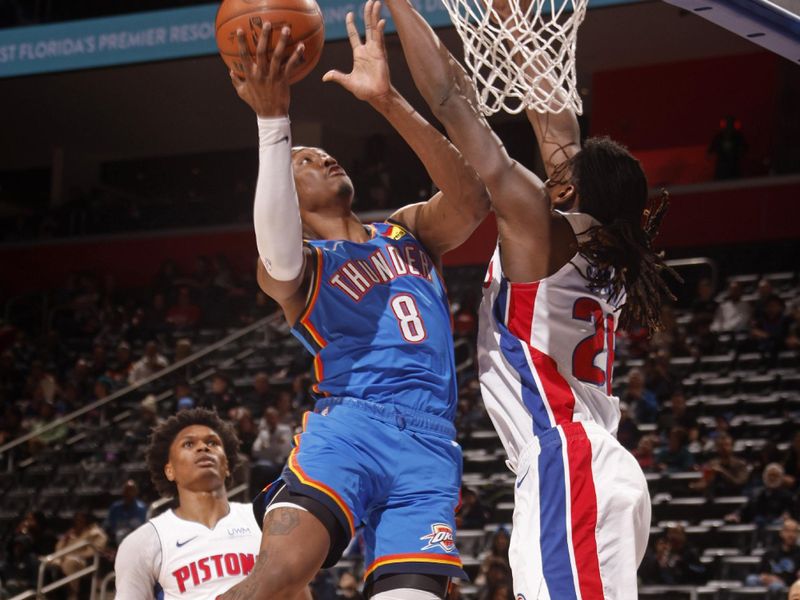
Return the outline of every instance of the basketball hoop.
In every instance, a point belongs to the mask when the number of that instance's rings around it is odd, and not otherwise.
[[[576,88],[575,59],[577,31],[585,16],[588,0],[502,0],[505,17],[494,7],[497,0],[442,0],[463,43],[466,64],[478,92],[481,111],[487,116],[502,110],[514,114],[530,109],[543,113],[560,113],[568,108],[582,114],[582,102]]]

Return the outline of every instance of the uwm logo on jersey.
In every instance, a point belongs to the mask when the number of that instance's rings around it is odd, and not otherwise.
[[[180,593],[185,593],[189,587],[196,587],[213,579],[234,576],[246,576],[252,570],[255,560],[255,555],[248,553],[227,553],[225,554],[218,554],[199,559],[179,568],[171,573],[174,577]]]
[[[380,249],[376,249],[368,259],[356,259],[345,262],[329,279],[330,284],[340,290],[355,302],[359,302],[374,286],[387,283],[399,277],[411,276],[433,281],[433,264],[428,255],[416,244],[408,243],[401,246],[388,245]]]

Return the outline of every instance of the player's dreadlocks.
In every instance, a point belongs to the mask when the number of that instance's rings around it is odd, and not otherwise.
[[[663,271],[668,271],[680,281],[679,276],[664,263],[663,255],[654,251],[652,245],[668,205],[668,195],[666,191],[648,206],[648,185],[640,163],[621,145],[605,137],[587,139],[582,149],[570,159],[571,181],[578,193],[581,212],[588,213],[600,221],[601,225],[590,228],[588,239],[579,244],[578,250],[595,268],[583,274],[593,291],[605,290],[613,301],[627,295],[620,317],[620,325],[623,329],[639,323],[654,332],[663,329],[660,314],[664,297],[675,299],[661,276]]]
[[[208,427],[218,434],[223,444],[225,454],[227,459],[229,472],[234,473],[239,461],[238,454],[240,442],[232,425],[222,420],[215,411],[199,408],[183,410],[170,417],[152,431],[148,447],[146,451],[146,458],[152,482],[162,497],[173,497],[178,500],[176,483],[168,480],[164,472],[164,467],[169,461],[169,450],[177,435],[185,428],[194,425],[203,425]]]

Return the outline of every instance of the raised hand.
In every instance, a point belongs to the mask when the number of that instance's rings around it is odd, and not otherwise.
[[[368,0],[364,6],[365,40],[363,44],[356,26],[353,12],[347,13],[346,26],[353,53],[353,69],[348,75],[336,70],[331,70],[322,77],[325,82],[333,81],[341,85],[359,99],[372,103],[378,101],[390,92],[391,86],[384,37],[385,20],[380,18],[381,3],[376,0]]]
[[[289,84],[290,76],[303,59],[304,45],[299,42],[294,51],[286,58],[286,53],[291,31],[287,25],[282,28],[278,41],[273,51],[269,52],[269,42],[272,31],[272,24],[265,21],[258,41],[255,57],[252,57],[248,49],[244,32],[241,28],[236,31],[240,59],[244,72],[243,77],[231,70],[230,75],[234,87],[241,98],[261,117],[277,117],[287,115],[290,101]]]

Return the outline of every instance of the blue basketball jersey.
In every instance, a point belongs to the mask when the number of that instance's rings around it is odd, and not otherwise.
[[[443,282],[432,260],[418,240],[402,227],[391,223],[377,223],[366,226],[372,237],[365,244],[342,240],[317,240],[305,241],[312,251],[314,269],[307,306],[293,328],[293,333],[314,356],[315,394],[319,397],[348,397],[425,412],[450,419],[454,417],[457,400],[457,387],[449,307]]]

